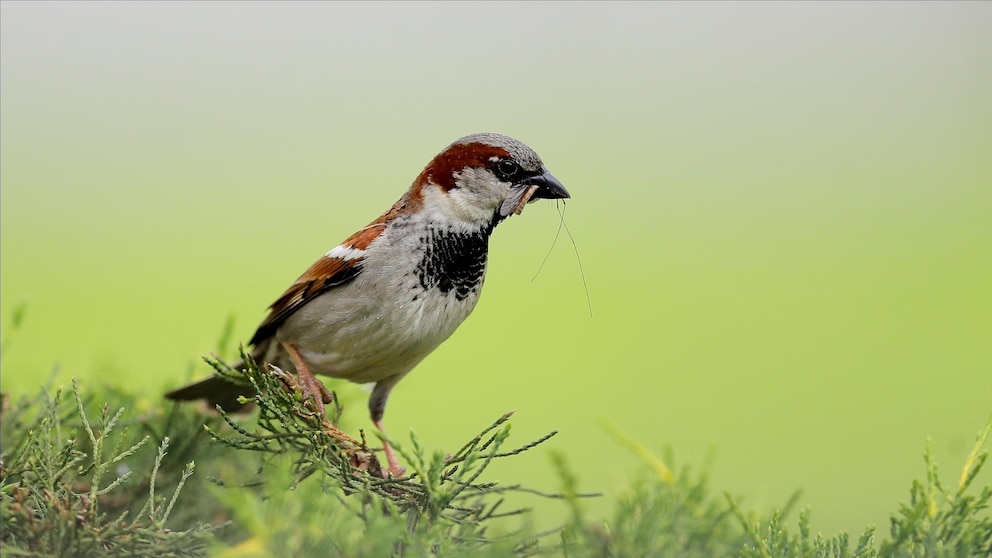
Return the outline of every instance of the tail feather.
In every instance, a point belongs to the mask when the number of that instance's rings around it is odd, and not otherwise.
[[[183,401],[205,400],[213,408],[218,406],[226,412],[247,412],[251,407],[250,403],[240,403],[239,397],[244,396],[250,399],[254,394],[252,387],[234,382],[219,375],[215,375],[204,380],[187,385],[166,393],[165,397],[172,400]]]

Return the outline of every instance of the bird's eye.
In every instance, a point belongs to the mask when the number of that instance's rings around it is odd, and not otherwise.
[[[496,171],[500,179],[505,180],[510,179],[520,172],[520,166],[515,161],[507,159],[502,159],[496,165]]]

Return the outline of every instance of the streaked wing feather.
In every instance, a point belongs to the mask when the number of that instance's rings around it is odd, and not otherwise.
[[[275,331],[284,323],[287,318],[312,299],[334,287],[346,283],[358,275],[361,271],[365,256],[346,258],[323,256],[293,283],[291,287],[270,306],[270,315],[261,323],[249,344],[257,345],[274,335]],[[340,246],[363,251],[385,230],[385,220],[398,208],[394,206],[391,210],[345,240]]]
[[[272,336],[287,318],[312,299],[332,288],[345,283],[357,276],[361,272],[363,258],[357,258],[345,261],[339,258],[329,258],[325,256],[312,265],[293,285],[270,306],[270,313],[258,328],[249,344],[256,345]]]

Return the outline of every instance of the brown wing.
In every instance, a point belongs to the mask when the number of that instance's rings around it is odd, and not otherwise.
[[[357,255],[353,252],[347,258],[324,256],[315,263],[281,296],[270,307],[270,314],[262,323],[250,341],[250,345],[257,345],[272,336],[288,317],[312,299],[333,287],[346,283],[358,275],[361,271],[364,259],[364,255]],[[384,222],[388,212],[347,239],[338,247],[347,251],[357,251],[361,254],[379,235],[385,228]]]
[[[363,257],[347,260],[325,256],[312,265],[293,285],[270,306],[270,313],[259,327],[249,344],[256,345],[272,336],[287,318],[312,299],[333,287],[348,282],[361,272]]]
[[[249,344],[256,346],[271,337],[287,318],[312,299],[331,288],[345,283],[357,276],[361,271],[365,255],[356,255],[354,251],[362,254],[383,231],[387,222],[401,214],[413,210],[420,202],[408,191],[385,213],[371,223],[348,238],[338,247],[348,254],[347,258],[324,256],[314,264],[280,297],[270,307],[270,313],[257,330]]]

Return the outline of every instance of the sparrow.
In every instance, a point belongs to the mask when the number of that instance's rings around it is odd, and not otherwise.
[[[391,389],[456,330],[476,306],[486,273],[490,236],[497,225],[513,214],[520,214],[527,203],[540,199],[563,199],[571,196],[532,149],[516,139],[495,133],[478,133],[458,139],[433,158],[391,208],[318,259],[274,303],[249,343],[254,360],[288,370],[295,369],[302,394],[322,415],[331,395],[314,374],[374,385],[367,404],[373,424],[384,433],[383,416]],[[165,394],[168,399],[183,401],[204,399],[213,406],[234,412],[245,406],[238,399],[251,389],[216,375]],[[403,470],[387,441],[383,444],[391,474],[401,477]]]

